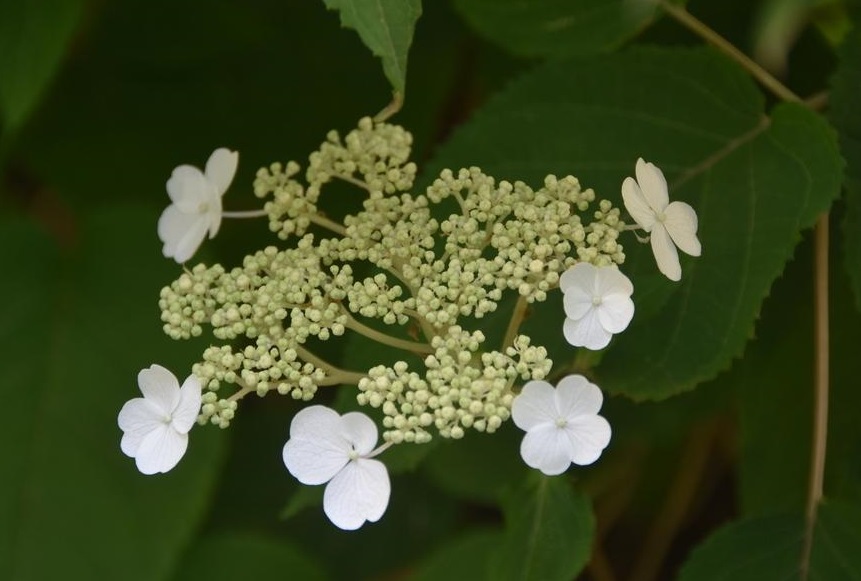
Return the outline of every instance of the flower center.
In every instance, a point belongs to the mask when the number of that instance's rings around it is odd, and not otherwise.
[[[596,295],[592,297],[592,305],[596,307],[601,305],[603,301],[603,297]]]
[[[198,212],[202,214],[208,212],[209,208],[209,203],[207,202],[201,202],[198,207]]]
[[[170,424],[172,421],[172,416],[171,414],[167,414],[162,417],[162,422],[165,424]]]
[[[360,455],[354,448],[350,448],[352,449],[348,452],[348,458],[350,461],[354,461],[360,457]]]
[[[655,216],[657,221],[663,224],[666,220],[666,216],[664,212],[655,212]]]
[[[556,427],[561,429],[566,427],[569,421],[565,418],[560,417],[556,419],[555,423]]]

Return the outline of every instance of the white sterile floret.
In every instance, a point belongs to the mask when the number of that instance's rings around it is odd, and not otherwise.
[[[591,264],[582,262],[565,271],[561,276],[559,282],[563,295],[563,302],[566,318],[563,327],[564,336],[570,344],[596,350],[606,347],[613,335],[621,332],[629,325],[634,313],[634,304],[630,297],[633,292],[633,284],[616,266],[596,267]]]
[[[636,164],[636,181],[630,177],[626,178],[622,185],[622,194],[625,207],[639,226],[650,234],[652,249],[660,271],[671,280],[678,281],[681,277],[681,269],[676,247],[692,256],[701,256],[701,245],[696,234],[698,226],[697,215],[693,208],[686,203],[678,201],[669,202],[666,179],[658,167],[639,158]]]
[[[609,423],[601,416],[597,415],[603,400],[600,389],[581,375],[571,375],[562,379],[556,388],[544,381],[528,381],[512,404],[512,417],[516,425],[526,433],[521,445],[521,456],[528,466],[538,469],[548,476],[562,474],[572,464],[587,465],[596,461],[610,441],[611,431]]]
[[[135,458],[137,468],[144,474],[163,473],[173,469],[187,450],[188,433],[197,418],[201,405],[201,386],[199,380],[191,374],[180,387],[177,379],[169,370],[155,364],[138,372],[138,384],[144,398],[135,398],[125,403],[118,415],[118,424],[124,433],[121,442],[121,449],[127,456]]]
[[[283,460],[289,472],[303,484],[316,485],[326,483],[323,505],[325,514],[338,527],[344,530],[356,530],[366,521],[375,522],[380,519],[387,507],[391,490],[387,469],[383,463],[372,458],[382,450],[374,450],[378,435],[376,426],[368,416],[357,411],[342,415],[322,405],[314,405],[297,412],[290,426],[290,437],[283,449]]]
[[[158,224],[158,236],[164,244],[163,253],[165,257],[173,257],[179,264],[187,261],[196,251],[208,233],[210,238],[214,237],[219,229],[222,217],[222,197],[231,184],[238,165],[238,153],[224,148],[219,148],[212,153],[207,162],[204,173],[192,165],[181,165],[174,169],[166,187],[172,203],[161,214]]]

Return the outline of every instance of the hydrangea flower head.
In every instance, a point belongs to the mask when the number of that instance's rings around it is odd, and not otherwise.
[[[701,245],[696,234],[698,226],[697,215],[693,208],[686,203],[678,201],[669,202],[667,182],[661,170],[653,164],[638,158],[636,165],[636,180],[627,176],[622,185],[622,195],[625,207],[639,226],[650,235],[652,249],[660,271],[671,280],[678,281],[681,277],[681,269],[678,256],[677,247],[691,256],[701,256]]]
[[[181,165],[174,169],[166,187],[172,203],[161,214],[158,224],[158,236],[164,244],[163,251],[164,256],[173,258],[180,264],[191,258],[208,233],[210,238],[214,237],[219,229],[222,217],[222,197],[231,184],[238,165],[238,153],[224,148],[219,148],[212,153],[207,162],[204,173],[192,165]]]
[[[178,463],[187,449],[188,433],[197,419],[201,404],[201,384],[194,375],[190,375],[180,387],[177,379],[170,371],[161,366],[154,364],[138,373],[138,384],[144,398],[135,398],[125,403],[118,415],[118,425],[124,432],[121,442],[121,449],[126,455],[135,459],[137,468],[145,475],[168,472]]]
[[[607,346],[613,334],[619,333],[627,327],[634,315],[634,304],[630,297],[633,292],[633,286],[630,280],[614,266],[598,267],[582,261],[566,271],[561,275],[559,284],[563,294],[563,302],[566,318],[563,327],[564,336],[569,343],[575,346],[582,346],[592,350],[598,350]]]
[[[581,375],[570,375],[562,379],[556,388],[544,381],[528,381],[512,403],[512,417],[516,425],[526,433],[521,445],[521,456],[526,464],[548,475],[562,474],[571,464],[588,465],[597,460],[610,441],[611,433],[610,425],[603,417],[598,415],[603,399],[600,389]]]
[[[289,472],[303,484],[316,485],[328,482],[324,494],[324,512],[335,525],[344,530],[359,529],[365,521],[376,522],[381,518],[387,507],[391,490],[387,469],[383,463],[371,458],[379,452],[374,450],[378,435],[376,426],[367,415],[352,411],[342,416],[332,409],[319,405],[305,408],[297,413],[290,426],[290,437],[283,449],[283,460]]]

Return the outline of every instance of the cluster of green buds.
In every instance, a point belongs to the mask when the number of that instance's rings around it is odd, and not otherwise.
[[[515,388],[526,381],[545,379],[552,364],[545,349],[517,331],[531,303],[545,301],[566,270],[581,262],[600,267],[622,264],[626,256],[617,238],[625,228],[618,209],[581,186],[576,178],[547,176],[538,190],[522,182],[498,181],[475,167],[443,172],[420,194],[413,191],[417,168],[410,160],[412,136],[401,127],[365,118],[343,138],[334,130],[311,156],[303,176],[298,162],[276,163],[257,171],[253,193],[263,199],[270,228],[287,247],[270,246],[247,256],[240,267],[195,265],[162,290],[159,303],[165,332],[175,340],[201,335],[207,326],[220,344],[208,347],[192,370],[205,391],[199,421],[226,427],[235,414],[238,400],[251,392],[263,397],[272,391],[308,402],[322,386],[355,385],[359,404],[381,409],[385,440],[392,443],[429,441],[434,434],[458,439],[469,429],[492,432],[510,417]],[[352,349],[365,350],[359,341],[372,341],[385,346],[391,357],[362,369],[344,369],[325,360],[319,353],[320,341],[351,340]],[[318,208],[320,197],[333,180],[350,184],[365,197],[360,211],[335,221]],[[500,346],[488,345],[480,320],[504,306],[510,310],[506,334]]]

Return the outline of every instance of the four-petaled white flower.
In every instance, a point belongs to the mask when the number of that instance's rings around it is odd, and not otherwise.
[[[563,327],[564,336],[569,343],[575,346],[582,346],[592,350],[598,350],[607,346],[613,334],[619,333],[627,327],[634,315],[634,304],[630,297],[633,292],[633,284],[616,266],[596,267],[589,263],[581,262],[565,271],[560,278],[560,288],[563,293],[563,302],[566,318]]]
[[[588,465],[596,461],[608,444],[611,436],[610,424],[599,414],[603,399],[600,389],[581,375],[571,375],[562,379],[557,388],[544,381],[528,381],[512,404],[512,417],[516,425],[526,433],[521,445],[521,455],[526,464],[548,475],[562,474],[571,464]]]
[[[379,520],[387,508],[391,490],[387,469],[381,461],[370,459],[382,450],[374,450],[378,435],[376,426],[367,415],[357,412],[346,413],[342,416],[332,409],[315,404],[297,413],[290,426],[290,437],[283,449],[283,460],[289,472],[304,484],[316,485],[328,482],[324,494],[323,511],[337,527],[346,530],[357,530],[366,521],[375,522]]]
[[[639,226],[650,235],[652,249],[660,271],[671,280],[678,281],[681,277],[681,269],[676,247],[693,256],[701,256],[701,245],[696,234],[698,226],[697,215],[693,208],[686,203],[678,201],[669,202],[667,183],[662,171],[654,165],[639,158],[636,164],[636,181],[630,177],[626,178],[622,185],[622,195],[625,207]]]
[[[210,238],[214,237],[219,229],[222,217],[222,197],[231,184],[238,165],[238,153],[224,148],[219,148],[213,152],[206,163],[205,172],[191,165],[181,165],[174,169],[166,187],[172,203],[163,211],[158,222],[158,236],[164,244],[163,253],[165,257],[173,257],[179,264],[187,261],[196,251],[208,233]]]
[[[198,417],[201,404],[201,383],[194,375],[189,376],[180,387],[177,379],[170,371],[161,366],[154,364],[149,368],[141,370],[138,375],[138,384],[144,398],[135,398],[125,403],[118,415],[118,425],[124,432],[121,442],[121,449],[127,456],[135,458],[137,468],[144,474],[163,473],[173,469],[187,450],[188,433]]]

